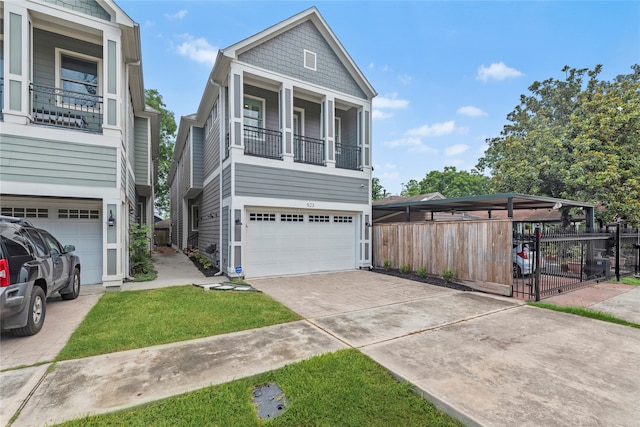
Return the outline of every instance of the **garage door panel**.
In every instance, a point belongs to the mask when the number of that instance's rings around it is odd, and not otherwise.
[[[354,269],[356,264],[355,224],[351,216],[340,215],[340,219],[348,219],[352,222],[334,222],[334,216],[323,213],[296,214],[282,213],[275,214],[273,221],[252,221],[251,218],[265,218],[266,214],[250,213],[245,246],[246,260],[245,271],[248,277],[296,274],[324,271]]]

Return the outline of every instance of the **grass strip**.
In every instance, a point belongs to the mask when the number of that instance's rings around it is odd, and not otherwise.
[[[640,324],[633,323],[604,312],[594,310],[582,307],[568,306],[560,306],[552,304],[540,302],[529,302],[526,304],[533,306],[560,312],[568,313],[581,316],[599,320],[640,329]]]
[[[627,276],[622,278],[621,279],[621,283],[629,285],[640,286],[640,279],[631,276]]]
[[[173,287],[140,291],[129,291],[104,294],[73,334],[66,345],[55,359],[59,361],[139,348],[245,330],[298,320],[299,316],[263,293],[256,292],[206,291],[196,286],[179,286]]]
[[[433,405],[412,392],[410,384],[397,382],[385,369],[357,350],[348,349],[319,356],[266,373],[220,385],[210,387],[143,406],[110,414],[88,417],[68,422],[64,426],[245,426],[264,426],[265,422],[259,419],[251,398],[254,389],[269,382],[277,382],[289,400],[288,408],[279,416],[266,422],[271,427],[292,426],[431,426],[438,427],[464,425],[441,411]]]

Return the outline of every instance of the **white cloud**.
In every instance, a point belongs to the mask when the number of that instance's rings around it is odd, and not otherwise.
[[[374,62],[370,62],[369,65],[369,69],[371,69],[375,68],[375,64]]]
[[[437,123],[430,125],[426,124],[417,128],[410,129],[405,134],[409,136],[432,137],[436,137],[450,134],[456,131],[455,121],[446,121],[448,122]]]
[[[185,34],[180,36],[184,41],[177,46],[176,45],[176,50],[179,54],[197,62],[213,66],[216,59],[218,49],[210,45],[206,39],[201,37],[197,38],[189,34]]]
[[[463,106],[458,109],[457,112],[459,114],[471,117],[476,117],[487,116],[488,114],[484,111],[474,106]]]
[[[186,10],[181,10],[173,14],[164,14],[164,17],[168,19],[183,19],[188,13],[188,11]]]
[[[391,141],[386,142],[384,143],[385,145],[393,148],[396,147],[414,146],[418,146],[422,144],[422,142],[420,138],[410,137],[405,137]]]
[[[388,163],[384,165],[385,170],[386,169],[390,169],[394,170],[398,167],[397,166],[396,164],[392,164]]]
[[[393,117],[393,114],[391,113],[384,112],[380,110],[375,109],[372,111],[372,115],[373,119],[382,120],[387,119]]]
[[[398,78],[403,85],[408,85],[412,82],[413,78],[412,76],[406,74],[402,74],[398,76]]]
[[[476,79],[481,80],[486,82],[490,80],[497,80],[497,81],[523,76],[524,74],[516,69],[508,67],[503,61],[498,63],[493,63],[488,67],[481,65],[478,70],[478,75],[477,73]]]
[[[462,154],[467,151],[470,147],[468,145],[464,144],[456,144],[446,148],[444,151],[445,156],[454,156]]]
[[[397,99],[398,93],[393,93],[386,97],[377,97],[373,99],[373,104],[374,108],[381,109],[401,109],[409,107],[409,101],[402,99]]]

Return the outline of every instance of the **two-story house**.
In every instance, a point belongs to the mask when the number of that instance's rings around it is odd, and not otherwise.
[[[0,82],[0,214],[26,218],[37,226],[48,229],[65,244],[74,244],[81,261],[81,283],[103,283],[106,287],[119,286],[129,274],[128,231],[131,222],[153,224],[153,202],[159,139],[159,113],[145,106],[139,26],[111,0],[25,0],[0,2],[1,53]]]
[[[170,175],[171,197],[172,241],[179,248],[196,247],[229,276],[256,277],[366,268],[371,266],[371,217],[372,99],[377,94],[315,7],[294,16],[219,52],[196,114],[181,118]]]

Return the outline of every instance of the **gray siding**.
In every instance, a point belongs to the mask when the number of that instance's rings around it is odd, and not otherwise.
[[[136,117],[135,119],[134,134],[134,144],[135,148],[134,153],[134,166],[136,181],[137,184],[150,185],[149,178],[149,161],[148,146],[149,142],[148,131],[148,119]]]
[[[98,58],[102,58],[103,49],[101,45],[94,44],[36,28],[33,31],[34,42],[33,55],[33,83],[51,86],[57,86],[55,79],[55,47],[87,55]]]
[[[357,109],[352,107],[349,111],[340,110],[336,110],[335,115],[341,119],[341,143],[345,145],[357,146]]]
[[[203,149],[204,155],[204,159],[203,163],[204,171],[203,170],[204,177],[208,177],[216,168],[219,164],[220,160],[220,119],[213,119],[211,125],[211,129],[209,133],[206,137],[205,143]]]
[[[170,192],[170,214],[172,231],[171,240],[171,244],[178,245],[179,241],[177,237],[178,223],[179,200],[180,200],[178,188],[178,179],[176,179],[171,183]]]
[[[135,179],[133,175],[129,172],[127,172],[127,198],[130,206],[136,206],[137,202],[137,200],[135,188]],[[135,213],[133,216],[135,220]]]
[[[223,207],[222,210],[222,239],[220,251],[221,255],[220,262],[220,266],[221,270],[229,266],[229,228],[229,207]]]
[[[0,181],[12,181],[66,185],[76,185],[96,187],[108,187],[115,188],[117,180],[117,152],[115,148],[96,146],[66,142],[26,138],[20,136],[2,135],[0,145]]]
[[[264,99],[265,101],[265,123],[264,128],[275,130],[280,130],[279,113],[279,93],[248,85],[244,85],[244,94]]]
[[[223,170],[222,177],[222,199],[224,199],[231,196],[231,170],[230,166],[228,166]]]
[[[92,16],[103,20],[110,21],[111,17],[109,13],[99,5],[96,0],[45,0],[45,2],[59,6]]]
[[[179,165],[179,169],[181,188],[181,193],[184,195],[189,189],[191,185],[191,146],[190,135],[189,135],[185,144],[184,148],[182,152],[182,158]]]
[[[200,212],[202,217],[200,224],[199,246],[203,249],[212,244],[215,244],[217,251],[221,251],[220,230],[220,177],[216,176],[209,184],[204,187],[202,195],[202,203]],[[219,254],[205,254],[214,262],[219,261]]]
[[[331,202],[356,203],[361,203],[365,204],[369,202],[369,182],[365,179],[344,177],[307,172],[237,163],[235,170],[235,195],[241,196],[260,197],[301,200],[311,200]]]
[[[298,99],[294,99],[294,107],[300,108],[304,109],[304,136],[321,139],[322,138],[321,131],[321,111],[322,109],[321,104],[314,103],[309,101]]]
[[[283,33],[239,55],[239,60],[254,65],[305,81],[365,99],[365,94],[339,59],[315,26],[309,20]],[[317,66],[316,71],[305,68],[303,59],[304,49],[316,53],[316,60]]]
[[[193,169],[192,171],[193,187],[198,188],[202,188],[203,184],[204,162],[204,129],[197,127],[192,127],[193,144],[192,151]]]

